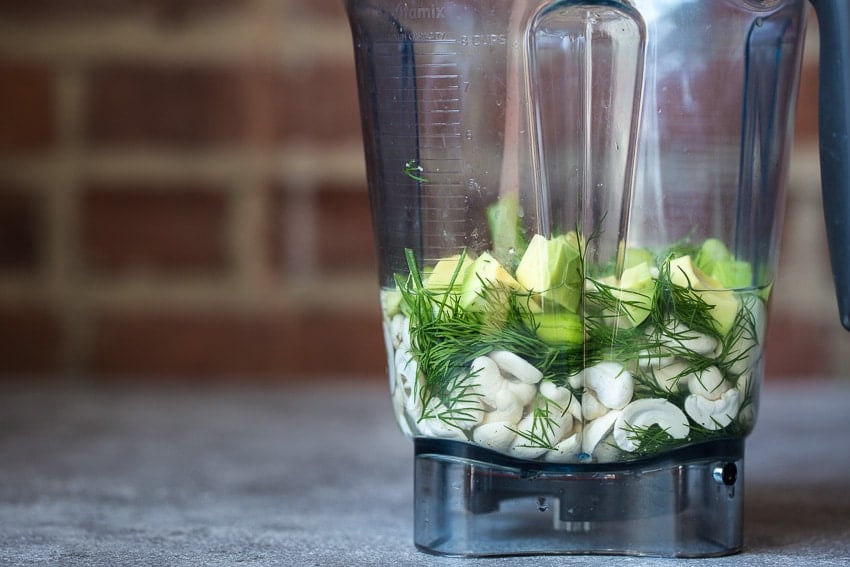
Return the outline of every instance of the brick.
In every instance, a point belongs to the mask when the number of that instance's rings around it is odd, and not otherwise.
[[[236,141],[246,126],[238,94],[234,86],[239,82],[233,72],[215,67],[168,67],[140,64],[128,64],[120,66],[103,66],[94,70],[90,78],[90,93],[86,113],[87,135],[95,145],[130,145],[163,144],[196,147]]]
[[[31,304],[25,305],[13,305],[5,302],[0,305],[0,374],[15,378],[22,374],[27,375],[42,375],[53,374],[62,370],[62,362],[64,346],[64,339],[60,315],[48,306]]]
[[[98,317],[95,324],[89,368],[98,376],[207,378],[246,379],[294,379],[326,375],[384,376],[386,364],[379,314],[324,312],[297,314],[284,312],[251,314],[212,311],[208,312],[130,313],[112,312]]]
[[[317,187],[312,196],[310,205],[315,209],[315,224],[313,228],[313,238],[310,242],[311,267],[326,273],[376,272],[376,260],[369,201],[365,187],[352,187],[341,185],[325,184]],[[289,265],[293,258],[298,258],[304,253],[290,248],[304,245],[308,238],[292,239],[290,223],[294,196],[283,186],[273,186],[269,192],[268,209],[268,231],[266,236],[271,269],[280,272],[304,267]]]
[[[318,233],[318,255],[320,268],[330,272],[354,270],[375,272],[376,268],[376,259],[369,200],[365,188],[360,191],[330,187],[321,188],[316,196]]]
[[[90,96],[85,110],[86,135],[92,144],[103,146],[131,146],[162,145],[192,148],[239,144],[267,145],[276,142],[296,140],[328,141],[343,138],[359,138],[360,130],[353,70],[347,65],[331,64],[288,71],[276,66],[253,66],[201,65],[171,66],[137,63],[118,66],[106,65],[97,68],[90,74]]]
[[[3,60],[0,64],[0,151],[25,152],[43,150],[50,146],[55,136],[55,130],[53,106],[53,82],[49,70],[44,66],[32,63]]]
[[[795,139],[799,142],[806,142],[815,140],[818,134],[818,95],[819,91],[818,66],[814,63],[804,64],[802,70],[797,105],[795,127]]]
[[[43,253],[41,237],[44,226],[42,206],[39,199],[32,193],[20,190],[0,190],[0,271],[32,271],[38,268],[41,262]]]
[[[321,141],[327,141],[339,139],[361,139],[360,113],[357,97],[355,72],[353,64],[349,65],[336,63],[307,67],[287,75],[281,98],[280,113],[278,120],[278,139],[286,141],[292,138],[306,138]]]
[[[161,274],[186,273],[221,273],[230,265],[227,239],[229,216],[227,197],[222,193],[206,187],[186,186],[152,187],[138,186],[115,187],[91,186],[86,189],[81,198],[82,203],[80,244],[83,264],[87,269],[100,273],[115,274],[138,271],[148,271]]]

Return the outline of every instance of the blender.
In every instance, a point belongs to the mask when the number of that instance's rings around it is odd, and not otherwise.
[[[346,0],[355,52],[369,190],[376,241],[391,400],[399,427],[414,440],[414,543],[425,552],[457,556],[593,553],[698,557],[730,554],[742,550],[744,441],[756,418],[762,373],[767,306],[775,274],[794,112],[809,4],[806,0]],[[844,0],[813,0],[821,25],[820,142],[825,215],[841,320],[850,330],[850,8]]]

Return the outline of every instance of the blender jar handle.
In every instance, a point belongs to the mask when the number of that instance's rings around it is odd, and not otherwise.
[[[819,127],[822,191],[831,262],[838,299],[839,312],[843,326],[850,331],[850,2],[846,0],[811,0],[818,17],[820,31],[819,110]]]

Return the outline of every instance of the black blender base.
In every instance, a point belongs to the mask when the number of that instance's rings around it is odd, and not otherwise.
[[[728,555],[742,550],[743,477],[743,439],[710,442],[684,448],[657,457],[626,463],[563,465],[517,460],[470,444],[418,437],[415,441],[415,545],[425,552],[453,556],[494,556],[544,554],[594,554],[704,557]]]

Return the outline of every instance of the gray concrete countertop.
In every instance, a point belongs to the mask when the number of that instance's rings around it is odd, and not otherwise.
[[[395,428],[385,387],[372,381],[359,386],[352,380],[289,388],[198,387],[194,388],[99,388],[5,385],[0,390],[0,565],[451,565],[490,566],[610,565],[611,557],[561,556],[476,559],[443,558],[420,553],[412,544],[412,444]],[[771,385],[764,387],[760,417],[747,445],[745,552],[737,556],[700,561],[714,565],[850,565],[850,380]],[[689,560],[617,557],[616,565],[669,565]]]

